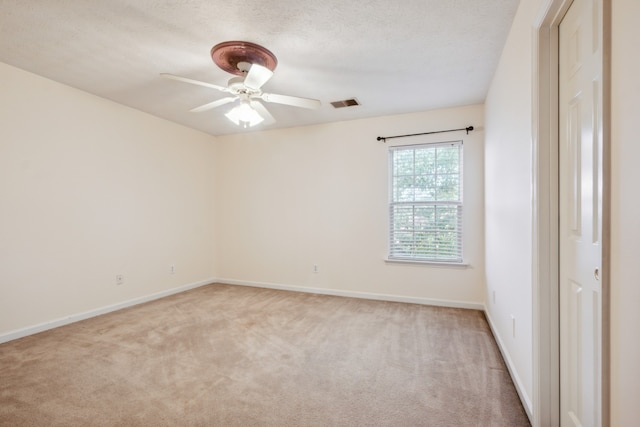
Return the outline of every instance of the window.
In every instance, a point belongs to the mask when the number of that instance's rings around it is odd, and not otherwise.
[[[462,141],[454,142],[390,147],[390,217],[389,260],[401,260],[435,262],[462,263],[462,219],[463,211],[462,192],[462,170],[463,160]]]

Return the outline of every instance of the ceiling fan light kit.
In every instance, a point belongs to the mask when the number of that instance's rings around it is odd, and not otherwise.
[[[264,118],[246,102],[241,102],[241,104],[235,107],[227,113],[225,115],[227,118],[237,125],[246,128],[251,127],[258,124],[263,122]]]
[[[254,43],[241,41],[230,41],[217,44],[211,49],[211,57],[214,63],[223,70],[237,76],[230,79],[226,87],[165,73],[160,76],[175,80],[210,88],[231,94],[234,96],[219,99],[195,108],[190,111],[195,112],[202,112],[241,100],[239,104],[224,115],[236,125],[246,128],[254,126],[261,123],[268,124],[275,122],[274,118],[259,100],[267,102],[311,109],[317,109],[321,106],[320,100],[286,95],[266,93],[261,90],[262,86],[270,80],[277,65],[277,59],[274,54],[267,49]]]

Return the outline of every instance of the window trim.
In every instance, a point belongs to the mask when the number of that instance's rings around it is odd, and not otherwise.
[[[422,266],[428,266],[450,268],[472,268],[471,264],[464,262],[457,262],[435,261],[428,260],[410,259],[390,258],[387,256],[384,260],[385,263],[392,264],[400,264]]]
[[[469,264],[465,262],[464,251],[464,157],[464,140],[426,142],[411,144],[390,146],[388,150],[388,187],[387,220],[387,255],[384,262],[393,263],[415,265],[428,265],[440,267],[468,268]],[[393,212],[393,206],[405,204],[413,206],[425,205],[425,202],[393,202],[394,182],[394,177],[393,152],[410,149],[416,149],[422,147],[436,148],[440,146],[451,146],[453,145],[458,146],[460,151],[459,166],[458,176],[460,181],[459,188],[459,201],[455,202],[449,201],[443,201],[444,204],[459,206],[461,211],[458,220],[459,229],[458,234],[460,239],[458,243],[460,249],[458,258],[450,260],[434,258],[426,258],[395,256],[392,255],[392,246],[393,226],[392,222]],[[426,205],[433,205],[438,204],[430,201]]]

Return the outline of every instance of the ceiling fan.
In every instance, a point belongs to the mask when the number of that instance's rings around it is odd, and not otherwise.
[[[241,41],[230,41],[217,44],[211,50],[211,56],[215,64],[224,70],[237,76],[230,79],[226,87],[162,72],[161,76],[167,78],[191,84],[212,88],[232,95],[208,103],[192,109],[191,112],[201,112],[213,109],[239,100],[239,104],[226,113],[226,117],[237,125],[247,128],[263,122],[267,124],[274,123],[275,119],[260,101],[280,104],[311,109],[318,109],[321,104],[320,100],[307,98],[263,92],[261,88],[273,75],[273,71],[277,65],[277,60],[274,54],[265,48],[254,43]]]

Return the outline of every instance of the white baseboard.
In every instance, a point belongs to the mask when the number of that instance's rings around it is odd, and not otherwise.
[[[484,311],[493,335],[513,381],[516,389],[531,424],[533,424],[533,415],[532,402],[525,389],[507,350],[503,343],[503,342],[494,325],[494,323],[488,311],[485,306]]]
[[[457,308],[474,309],[484,311],[484,305],[480,303],[465,302],[425,298],[416,297],[400,296],[388,294],[382,294],[334,289],[322,288],[315,288],[302,286],[259,282],[246,281],[230,279],[218,279],[217,283],[254,287],[274,289],[318,294],[347,297],[375,300],[410,303],[426,305],[439,306]]]
[[[182,292],[216,282],[216,279],[213,278],[189,284],[137,298],[100,308],[72,315],[32,326],[1,334],[0,335],[0,344],[6,342],[42,332],[51,329],[94,317],[147,302]]]

